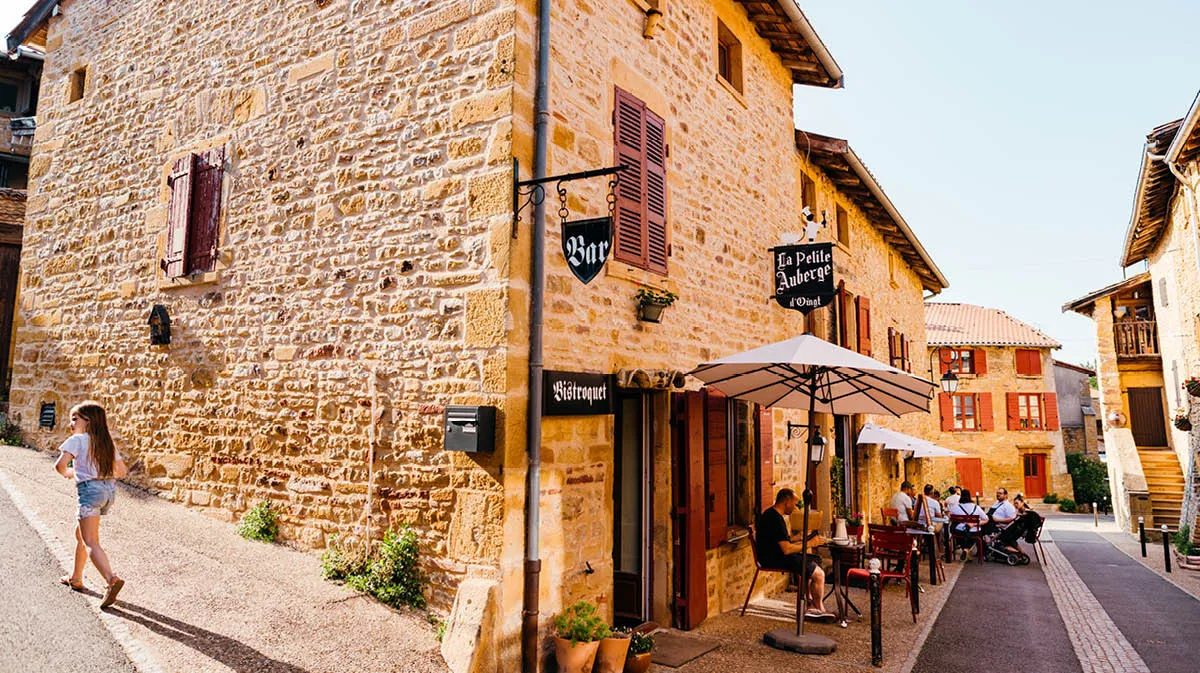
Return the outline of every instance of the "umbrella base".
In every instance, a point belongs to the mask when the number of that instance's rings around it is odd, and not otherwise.
[[[824,655],[833,653],[836,648],[836,642],[827,636],[811,633],[797,634],[794,629],[777,629],[764,634],[763,641],[768,645],[774,648],[805,654],[817,654]]]

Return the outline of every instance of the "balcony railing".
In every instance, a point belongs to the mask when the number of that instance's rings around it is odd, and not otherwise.
[[[7,140],[9,147],[15,150],[24,150],[25,154],[31,150],[36,129],[36,117],[18,117],[9,119]]]
[[[1153,321],[1129,321],[1115,323],[1114,328],[1116,340],[1117,357],[1157,356],[1160,354],[1157,336],[1157,324]]]

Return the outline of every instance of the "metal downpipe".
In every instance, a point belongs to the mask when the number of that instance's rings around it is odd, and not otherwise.
[[[539,550],[542,401],[544,272],[545,238],[545,201],[543,197],[535,202],[531,232],[529,367],[526,440],[528,453],[525,507],[525,551],[521,637],[523,673],[537,673],[539,656],[539,593],[541,564]],[[550,38],[551,0],[538,0],[538,35],[534,129],[535,140],[533,163],[534,178],[544,178],[547,171],[549,100]]]

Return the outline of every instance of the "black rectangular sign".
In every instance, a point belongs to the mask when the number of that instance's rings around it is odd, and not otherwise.
[[[828,304],[836,294],[833,277],[833,242],[812,244],[779,246],[771,249],[774,256],[774,272],[775,299],[781,306],[805,313]]]
[[[567,372],[546,370],[543,377],[543,415],[548,416],[575,415],[597,415],[612,414],[615,385],[614,376],[605,374]]]

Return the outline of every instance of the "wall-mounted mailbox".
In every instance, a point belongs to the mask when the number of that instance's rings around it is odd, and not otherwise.
[[[444,449],[476,453],[491,453],[494,449],[496,408],[492,406],[470,406],[449,405],[445,406],[445,418]]]

